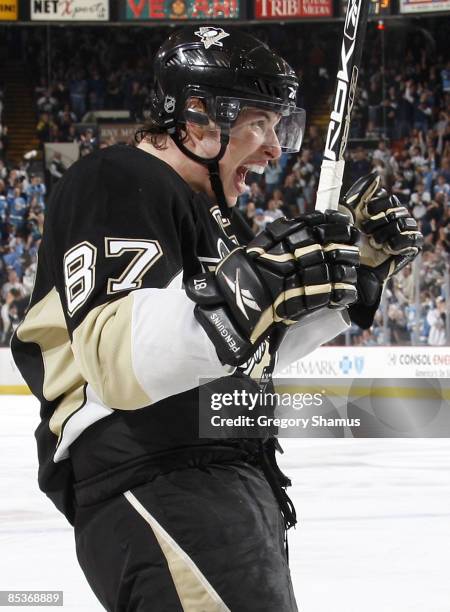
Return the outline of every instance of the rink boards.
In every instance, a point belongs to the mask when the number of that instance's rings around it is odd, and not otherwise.
[[[320,347],[304,358],[294,363],[280,374],[276,378],[307,379],[315,378],[334,379],[352,379],[356,378],[369,379],[379,378],[392,379],[404,379],[408,378],[423,379],[437,378],[441,379],[450,378],[450,347],[429,347],[425,346],[413,347],[373,346],[375,347]],[[30,393],[14,363],[9,348],[0,348],[0,393],[7,394],[21,394]]]

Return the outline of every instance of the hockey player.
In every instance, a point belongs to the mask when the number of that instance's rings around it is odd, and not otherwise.
[[[304,127],[304,112],[296,107],[297,78],[286,62],[252,36],[211,26],[186,28],[173,34],[160,49],[155,59],[155,86],[150,119],[141,131],[139,147],[114,146],[85,157],[71,167],[57,185],[49,205],[36,282],[29,309],[12,342],[14,358],[34,394],[41,400],[41,422],[37,430],[40,486],[74,526],[78,559],[91,587],[107,611],[124,612],[292,611],[297,610],[284,549],[284,529],[295,522],[295,514],[283,487],[288,483],[276,466],[273,439],[199,437],[199,377],[208,377],[211,390],[259,389],[258,380],[266,384],[275,365],[281,368],[347,328],[350,313],[369,326],[385,280],[420,248],[420,238],[405,211],[383,193],[373,198],[378,186],[373,175],[354,187],[346,199],[357,224],[377,237],[377,252],[367,243],[361,268],[356,228],[346,215],[331,212],[306,214],[294,220],[279,219],[254,239],[233,209],[249,170],[260,172],[283,151],[299,151]]]

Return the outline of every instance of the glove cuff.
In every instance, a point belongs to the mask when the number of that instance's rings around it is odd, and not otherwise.
[[[369,329],[373,323],[374,318],[380,302],[380,300],[375,305],[369,307],[360,303],[354,304],[348,307],[348,311],[351,321],[356,324],[363,329]],[[381,299],[381,291],[380,293],[380,297]]]
[[[383,288],[383,284],[373,271],[369,268],[365,266],[361,266],[358,271],[358,280],[357,287],[359,299],[355,304],[351,305],[348,309],[351,321],[355,323],[360,327],[364,329],[368,329],[372,325],[376,311],[380,304]]]
[[[222,306],[211,307],[196,305],[194,309],[194,316],[206,332],[208,336],[213,343],[219,358],[223,364],[230,365],[236,367],[246,362],[251,357],[258,347],[260,342],[253,344],[238,330],[232,319],[229,315],[226,307]]]

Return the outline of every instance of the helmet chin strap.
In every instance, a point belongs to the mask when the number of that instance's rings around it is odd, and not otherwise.
[[[229,140],[229,128],[222,127],[220,139],[221,146],[217,155],[213,158],[204,158],[195,154],[184,145],[179,136],[179,133],[176,129],[170,136],[179,149],[189,158],[207,167],[209,174],[210,181],[212,189],[215,195],[223,217],[230,218],[230,210],[224,193],[222,181],[220,175],[219,162],[224,156]]]

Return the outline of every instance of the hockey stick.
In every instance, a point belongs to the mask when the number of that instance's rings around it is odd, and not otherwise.
[[[350,126],[351,113],[355,97],[358,76],[367,24],[370,0],[348,0],[346,12],[334,101],[329,123],[324,152],[324,158],[322,162],[315,210],[337,209],[345,163],[344,158]]]

